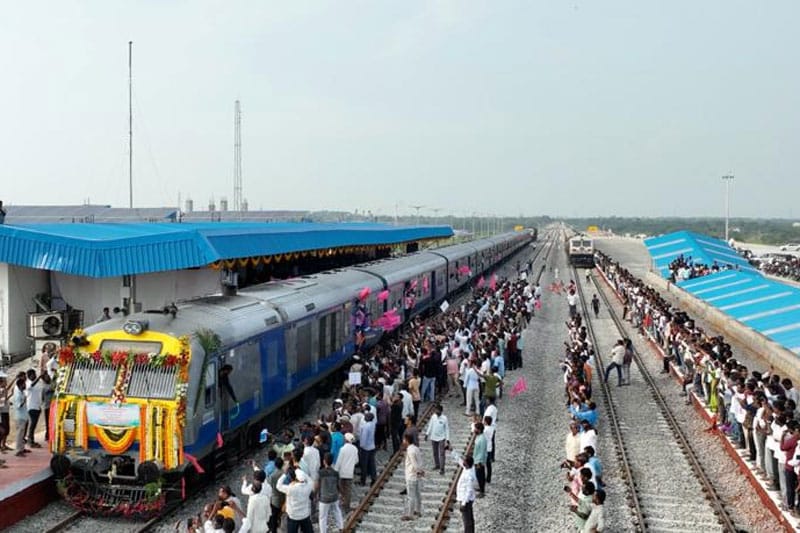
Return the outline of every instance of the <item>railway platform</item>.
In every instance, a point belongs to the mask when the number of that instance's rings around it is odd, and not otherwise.
[[[35,448],[25,457],[15,457],[13,450],[0,457],[6,461],[3,468],[0,468],[0,507],[3,511],[0,515],[0,530],[4,530],[21,519],[39,510],[53,500],[56,496],[56,490],[49,464],[50,454],[45,446],[41,448]]]
[[[762,478],[758,476],[748,459],[746,451],[740,449],[721,431],[716,427],[717,417],[708,407],[703,399],[693,391],[689,391],[688,397],[691,405],[711,433],[717,436],[722,449],[730,457],[764,506],[780,523],[788,531],[797,531],[800,527],[800,520],[782,509],[781,493],[770,489]],[[630,272],[649,283],[655,277],[648,275],[648,270],[643,263],[647,254],[646,250],[637,242],[625,240],[607,241],[599,246],[600,250],[608,254],[627,268],[631,265]],[[727,338],[735,339],[739,336],[736,331],[728,331],[743,327],[733,321],[727,321],[724,332],[713,326],[704,323],[701,318],[699,324],[707,331],[724,333]],[[618,306],[621,311],[621,301],[602,270],[597,268],[598,276],[607,294],[611,296],[612,305]],[[675,305],[685,308],[690,303],[685,300],[693,297],[677,298],[670,292],[663,291],[661,287],[657,287],[662,296]],[[648,336],[643,339],[654,355],[662,361],[665,354],[661,346]],[[670,375],[679,386],[683,385],[684,375],[680,366],[669,362]],[[750,352],[749,348],[731,340],[737,357],[753,358],[758,356]],[[764,366],[769,362],[754,360],[752,364]],[[694,315],[694,310],[690,304],[688,311]]]

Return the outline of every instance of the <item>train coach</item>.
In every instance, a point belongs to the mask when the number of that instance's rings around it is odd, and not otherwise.
[[[159,513],[170,502],[186,496],[186,489],[225,465],[234,465],[243,451],[259,442],[266,427],[280,427],[289,416],[300,414],[339,377],[339,371],[357,351],[357,343],[376,342],[383,332],[379,319],[394,312],[400,324],[434,307],[531,241],[528,233],[511,233],[482,240],[331,271],[249,287],[234,294],[205,297],[181,303],[167,312],[145,312],[109,320],[75,332],[69,345],[60,351],[56,392],[50,411],[51,465],[60,493],[73,505],[91,514],[145,517]]]

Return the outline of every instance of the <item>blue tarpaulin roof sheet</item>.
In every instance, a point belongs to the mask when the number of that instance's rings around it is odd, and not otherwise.
[[[710,267],[715,263],[722,268],[730,265],[744,271],[757,272],[749,263],[724,241],[704,235],[687,231],[682,231],[645,239],[644,243],[650,254],[656,268],[665,279],[669,277],[669,264],[681,255],[694,264],[703,264]]]
[[[724,270],[706,276],[678,282],[678,286],[745,325],[757,331],[795,353],[800,354],[800,289],[765,277],[759,273],[730,270]]]
[[[53,224],[0,225],[0,262],[91,277],[106,277],[198,267],[220,260],[350,246],[393,244],[453,236],[450,226],[394,226],[372,223],[317,224],[313,223],[247,223],[209,222],[202,223]]]

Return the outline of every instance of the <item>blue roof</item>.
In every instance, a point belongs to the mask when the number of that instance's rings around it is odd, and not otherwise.
[[[664,278],[669,277],[669,264],[681,254],[687,261],[690,257],[693,264],[703,264],[711,267],[715,262],[722,268],[728,265],[735,266],[744,271],[757,272],[748,262],[723,240],[688,231],[681,231],[646,239],[644,243],[653,260],[655,266]]]
[[[725,270],[706,276],[678,282],[678,286],[745,325],[757,331],[795,353],[800,354],[800,289],[786,284],[763,277],[761,274],[731,270]]]
[[[392,244],[453,236],[450,226],[394,226],[372,223],[339,223],[335,224],[287,223],[208,222],[201,223],[54,224],[0,225],[0,262],[91,277],[106,277],[207,266],[217,260],[262,256],[337,247]]]

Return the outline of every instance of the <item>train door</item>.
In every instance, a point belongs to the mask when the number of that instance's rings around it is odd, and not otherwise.
[[[261,374],[260,374],[263,402],[265,406],[270,406],[279,400],[287,389],[286,358],[281,330],[277,329],[269,332],[260,339]]]

